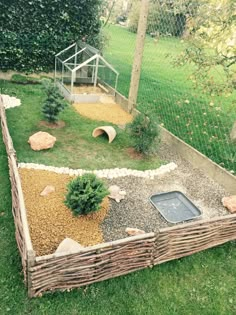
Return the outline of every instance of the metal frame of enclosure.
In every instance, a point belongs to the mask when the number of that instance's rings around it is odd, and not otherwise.
[[[115,70],[113,66],[108,63],[101,54],[100,51],[91,46],[80,41],[81,42],[75,43],[58,53],[55,57],[55,80],[61,91],[68,100],[72,102],[78,102],[85,101],[91,102],[96,100],[97,95],[85,95],[76,93],[76,87],[85,84],[91,85],[95,87],[100,83],[111,86],[116,92],[118,81],[119,73]]]

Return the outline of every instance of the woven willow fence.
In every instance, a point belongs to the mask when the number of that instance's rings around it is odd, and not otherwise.
[[[3,101],[0,94],[0,114],[2,133],[8,157],[9,172],[11,184],[12,202],[12,211],[14,219],[15,225],[15,235],[16,239],[22,262],[25,283],[28,285],[28,269],[30,257],[34,255],[28,227],[27,218],[23,195],[17,164],[17,160],[12,140],[8,129],[5,111],[5,109],[3,105]]]
[[[44,256],[36,257],[32,247],[20,179],[18,172],[16,156],[8,129],[4,107],[0,97],[0,114],[3,138],[7,150],[12,190],[12,207],[16,230],[16,238],[19,250],[21,256],[25,279],[28,289],[28,293],[30,297],[35,297],[40,296],[45,292],[56,290],[66,290],[75,288],[123,275],[148,267],[152,267],[161,263],[183,257],[224,243],[236,239],[236,215],[230,215],[208,220],[202,220],[190,223],[178,225],[170,228],[160,229],[158,233],[149,233],[112,242],[84,248],[76,252],[71,253],[53,254]]]

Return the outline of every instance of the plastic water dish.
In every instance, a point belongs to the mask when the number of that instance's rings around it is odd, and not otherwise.
[[[178,191],[174,191],[170,192],[162,193],[152,195],[150,198],[151,203],[152,203],[164,218],[167,221],[174,224],[198,218],[202,215],[201,211],[182,193]]]

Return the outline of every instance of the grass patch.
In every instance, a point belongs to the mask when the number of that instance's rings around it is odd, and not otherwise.
[[[138,99],[138,108],[143,111],[151,110],[154,117],[170,131],[195,148],[216,162],[229,170],[236,172],[236,157],[235,146],[230,140],[229,136],[233,123],[236,119],[235,94],[228,98],[221,96],[210,96],[195,88],[189,77],[194,69],[191,65],[180,68],[173,67],[173,60],[183,49],[183,45],[179,39],[175,38],[162,38],[156,43],[151,37],[147,37],[145,47]],[[121,27],[110,25],[105,29],[109,39],[109,43],[105,55],[107,59],[120,73],[118,90],[125,95],[128,96],[129,85],[132,66],[136,35]],[[216,75],[220,76],[220,72]]]
[[[39,123],[43,118],[41,111],[42,106],[45,95],[41,87],[36,85],[19,85],[5,82],[5,91],[10,95],[14,95],[22,100],[22,106],[7,111],[8,122],[13,141],[19,161],[39,163],[56,166],[67,166],[72,168],[93,169],[113,168],[120,167],[142,170],[156,168],[160,166],[162,162],[157,156],[144,158],[140,160],[134,160],[129,157],[128,148],[133,145],[131,140],[124,131],[113,125],[117,131],[117,136],[113,143],[109,145],[106,137],[92,138],[92,131],[100,125],[107,125],[107,122],[96,122],[85,118],[79,115],[71,105],[61,114],[60,119],[66,123],[65,127],[60,129],[50,129],[45,126],[39,126]],[[32,151],[27,141],[30,136],[39,130],[48,132],[57,138],[56,144],[53,149],[37,152]]]
[[[26,85],[29,84],[41,84],[41,79],[32,77],[19,74],[13,74],[11,80],[13,83]]]

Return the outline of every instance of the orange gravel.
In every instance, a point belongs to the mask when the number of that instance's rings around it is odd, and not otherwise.
[[[77,112],[81,115],[93,120],[109,122],[114,124],[121,125],[126,124],[131,122],[133,118],[129,113],[122,109],[120,105],[114,103],[106,104],[97,103],[93,104],[79,104],[75,103],[74,106]]]
[[[63,202],[65,197],[67,184],[73,178],[67,175],[63,175],[41,170],[19,169],[23,190],[28,220],[33,247],[37,255],[44,255],[52,253],[56,250],[59,244],[67,237],[71,238],[84,246],[94,245],[103,242],[103,235],[100,226],[108,212],[109,206],[108,198],[105,198],[102,204],[101,210],[90,215],[76,217],[72,214],[71,210],[66,207]],[[54,186],[56,191],[45,197],[39,195],[48,184]]]

